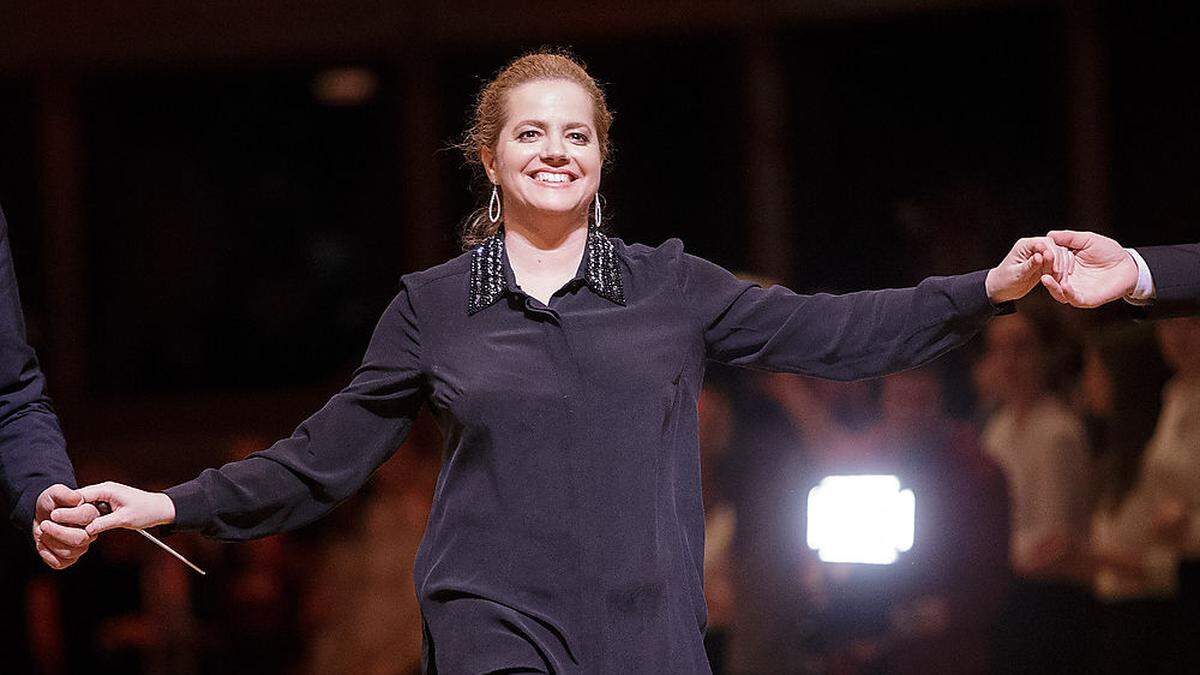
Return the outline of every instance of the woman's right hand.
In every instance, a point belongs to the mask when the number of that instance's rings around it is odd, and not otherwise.
[[[141,529],[172,523],[175,519],[175,507],[169,496],[160,492],[148,492],[115,482],[105,482],[78,489],[86,503],[107,502],[111,509],[110,513],[97,517],[85,526],[89,536],[95,536],[105,531],[116,528]],[[59,509],[51,512],[51,519],[57,522],[71,522],[73,514],[70,509]]]

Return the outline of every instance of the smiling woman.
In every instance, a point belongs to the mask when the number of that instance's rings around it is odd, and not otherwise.
[[[525,152],[537,154],[548,149],[560,162],[563,158],[588,161],[592,192],[598,191],[600,167],[608,163],[611,153],[609,133],[613,118],[602,90],[581,64],[565,52],[540,52],[526,55],[512,62],[481,90],[477,98],[472,122],[459,145],[468,162],[482,168],[478,179],[487,181],[485,194],[504,194],[515,185],[501,183],[495,164],[499,154],[513,141],[533,145]],[[462,237],[465,249],[479,244],[495,233],[500,225],[507,222],[501,208],[499,218],[487,218],[487,210],[481,207],[468,221]],[[582,167],[576,167],[570,175],[573,182],[582,176]],[[553,107],[544,109],[536,105],[543,99]],[[543,111],[557,119],[538,119]],[[571,147],[582,148],[568,157],[566,151]],[[560,167],[559,172],[570,172],[569,167]],[[548,134],[553,145],[546,147]],[[564,83],[572,83],[576,87],[563,87]],[[553,121],[559,128],[548,127]],[[522,155],[514,153],[514,161]],[[592,158],[599,159],[592,167]]]
[[[554,219],[577,220],[586,213],[591,196],[598,193],[601,159],[598,145],[592,141],[594,124],[590,96],[576,84],[559,80],[540,80],[526,83],[514,88],[508,96],[509,116],[519,120],[506,123],[496,146],[480,148],[482,163],[491,182],[501,187],[509,229],[554,229]]]
[[[508,95],[506,120],[494,145],[478,148],[480,160],[498,201],[498,218],[488,220],[508,230],[510,260],[526,291],[546,305],[551,294],[572,277],[582,255],[586,229],[573,226],[589,219],[589,206],[595,201],[595,214],[599,216],[599,187],[602,159],[599,143],[595,142],[593,104],[587,90],[570,80],[544,79],[527,82],[512,88]],[[591,224],[598,225],[598,216]]]
[[[1040,274],[1063,269],[1062,252],[1045,239],[1022,239],[994,269],[925,280],[914,288],[836,295],[802,295],[780,286],[763,288],[685,251],[678,238],[650,248],[601,233],[598,195],[611,121],[602,93],[580,64],[559,52],[521,56],[484,88],[463,147],[480,168],[495,203],[474,215],[463,233],[466,252],[443,264],[404,276],[351,382],[285,440],[157,494],[110,482],[81,489],[88,501],[109,501],[113,513],[89,521],[83,508],[56,510],[55,521],[86,525],[90,535],[110,529],[169,525],[228,540],[252,539],[296,528],[321,517],[359,488],[405,439],[420,408],[428,404],[444,432],[443,461],[414,573],[424,626],[426,672],[710,673],[703,642],[707,616],[702,583],[704,523],[699,464],[697,403],[707,361],[844,380],[877,376],[919,365],[968,340],[992,316],[1039,283]]]

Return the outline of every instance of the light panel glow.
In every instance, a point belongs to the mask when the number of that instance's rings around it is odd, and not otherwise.
[[[807,511],[807,543],[824,562],[857,563],[885,565],[895,563],[899,553],[910,550],[914,542],[915,520],[915,496],[911,489],[902,489],[898,477],[889,475],[827,476],[809,492]]]

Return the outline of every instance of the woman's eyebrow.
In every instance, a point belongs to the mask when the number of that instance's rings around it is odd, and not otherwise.
[[[541,120],[527,119],[521,121],[514,125],[514,129],[526,125],[534,126],[545,129],[549,125]],[[585,122],[571,122],[564,125],[564,128],[584,128],[590,130],[590,125]]]

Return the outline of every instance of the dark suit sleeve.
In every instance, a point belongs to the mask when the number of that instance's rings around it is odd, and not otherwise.
[[[7,223],[0,209],[0,482],[10,505],[10,519],[20,529],[27,529],[32,525],[35,501],[44,489],[57,482],[75,487],[75,479],[59,424],[45,391],[45,382],[33,350],[26,342],[24,322],[8,239]]]
[[[1192,315],[1200,313],[1200,243],[1187,245],[1144,247],[1136,249],[1146,262],[1153,279],[1156,297],[1154,303],[1147,308],[1147,315],[1153,317]]]
[[[232,541],[256,538],[291,530],[318,519],[362,486],[370,476],[404,442],[425,395],[417,322],[407,289],[402,289],[379,321],[363,361],[348,385],[286,438],[271,447],[216,469],[207,469],[194,479],[166,490],[176,507],[176,521],[168,530],[197,530],[210,537]]]
[[[837,380],[852,380],[880,376],[920,365],[969,340],[992,315],[1012,310],[1011,302],[995,307],[988,299],[985,288],[986,270],[958,276],[927,278],[914,288],[856,292],[842,295],[822,294],[802,295],[778,285],[767,288],[737,278],[721,267],[694,256],[684,255],[684,301],[699,315],[709,358],[727,364],[810,375]]]

